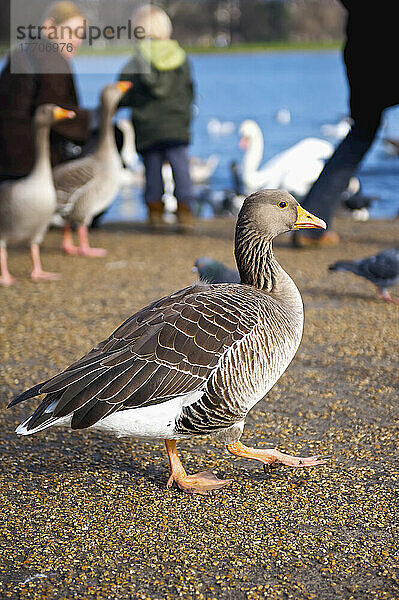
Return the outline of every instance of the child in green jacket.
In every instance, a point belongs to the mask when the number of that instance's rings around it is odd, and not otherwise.
[[[133,86],[123,98],[119,106],[132,107],[132,120],[135,131],[136,149],[143,159],[146,175],[145,200],[149,210],[149,221],[154,227],[162,223],[163,205],[161,200],[164,193],[162,174],[162,164],[169,162],[172,169],[175,185],[174,193],[178,203],[177,219],[182,226],[192,226],[191,204],[193,193],[189,170],[189,162],[187,150],[190,139],[191,109],[193,98],[193,85],[190,73],[190,67],[185,53],[176,40],[171,40],[172,24],[167,14],[159,7],[152,5],[145,5],[136,12],[133,19],[135,31],[141,32],[143,39],[137,42],[133,56],[122,70],[119,79],[132,81]]]

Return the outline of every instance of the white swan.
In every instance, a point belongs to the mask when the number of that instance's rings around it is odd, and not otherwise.
[[[144,167],[140,160],[139,156],[136,150],[135,141],[135,132],[131,121],[126,118],[121,118],[117,120],[117,127],[122,131],[123,139],[122,147],[120,152],[123,163],[123,167],[121,172],[122,186],[134,185],[141,186],[145,183]]]
[[[259,170],[263,155],[264,143],[262,131],[256,122],[252,120],[245,120],[240,127],[240,148],[246,151],[241,166],[245,194],[249,194],[263,188],[275,189],[279,188],[284,189],[297,196],[304,196],[320,173],[326,160],[330,157],[334,150],[334,146],[329,142],[321,139],[308,137],[302,140],[286,150],[278,154],[271,159]]]
[[[132,122],[129,119],[121,118],[116,122],[123,135],[123,143],[120,153],[125,166],[122,170],[122,185],[133,185],[142,186],[145,182],[145,174],[143,165],[136,150],[135,141],[135,134]],[[210,155],[208,158],[190,157],[189,162],[191,180],[195,184],[205,183],[213,174],[219,163],[220,158],[216,155]],[[162,171],[164,182],[166,187],[173,181],[171,172],[170,165],[164,164]]]
[[[126,118],[119,118],[117,121],[117,126],[123,134],[123,140],[122,147],[120,151],[121,156],[124,163],[129,169],[134,170],[140,165],[140,161],[139,156],[136,150],[135,143],[135,133],[134,129],[130,120]]]

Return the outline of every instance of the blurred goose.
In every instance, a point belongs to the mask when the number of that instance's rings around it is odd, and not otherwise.
[[[333,271],[348,271],[365,278],[377,286],[378,292],[378,297],[388,302],[399,304],[399,300],[390,296],[387,288],[399,283],[399,245],[398,247],[387,249],[375,255],[358,260],[348,261],[338,261],[328,268]]]
[[[30,435],[54,425],[66,425],[74,429],[95,428],[123,436],[165,440],[171,471],[167,487],[174,484],[186,492],[203,494],[229,484],[208,471],[188,476],[177,454],[176,441],[195,436],[215,434],[233,455],[259,461],[264,464],[279,463],[294,467],[318,465],[325,461],[315,457],[303,458],[284,454],[274,449],[253,449],[240,443],[246,416],[252,407],[263,398],[289,365],[300,343],[303,327],[303,306],[300,294],[294,283],[274,257],[272,243],[274,237],[284,232],[301,228],[326,228],[325,223],[302,208],[290,194],[278,190],[263,190],[247,198],[238,216],[235,239],[235,255],[242,284],[215,284],[197,283],[154,302],[129,318],[107,339],[58,375],[29,389],[11,402],[12,406],[41,394],[46,394],[36,411],[16,429],[19,435]]]
[[[54,122],[65,119],[71,119],[75,117],[75,113],[64,109],[53,104],[43,104],[37,108],[33,119],[36,159],[32,170],[29,175],[20,179],[11,181],[5,181],[0,184],[0,284],[10,285],[15,282],[8,269],[7,254],[7,245],[11,243],[29,242],[33,265],[30,278],[35,281],[54,280],[59,278],[59,274],[43,271],[40,256],[40,245],[49,225],[56,207],[56,196],[51,169],[49,145],[49,134],[51,126]]]
[[[271,158],[263,167],[259,168],[263,157],[264,143],[262,131],[256,122],[252,120],[245,120],[240,127],[240,147],[245,153],[241,166],[244,191],[248,194],[265,187],[270,188],[283,188],[298,196],[304,196],[319,175],[324,165],[325,160],[330,157],[334,149],[333,145],[327,141],[315,138],[305,138],[288,149]]]
[[[57,210],[64,220],[64,235],[62,247],[67,254],[78,254],[91,257],[105,256],[106,250],[102,248],[93,248],[89,246],[88,235],[88,226],[94,217],[105,210],[111,204],[119,189],[121,182],[121,171],[122,165],[120,156],[116,146],[112,119],[121,98],[131,86],[131,82],[121,81],[105,86],[102,93],[101,102],[101,122],[98,146],[93,154],[85,157],[58,165],[53,171],[54,181],[57,193]],[[79,247],[74,246],[71,230],[71,224],[76,224],[79,241]]]

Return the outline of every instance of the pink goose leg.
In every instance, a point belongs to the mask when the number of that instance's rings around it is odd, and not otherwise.
[[[266,465],[273,463],[280,463],[287,466],[294,467],[299,467],[318,466],[327,462],[327,458],[323,459],[316,456],[308,457],[297,457],[282,453],[274,449],[255,449],[246,446],[239,441],[227,445],[228,451],[238,457],[257,460]]]
[[[61,275],[57,273],[54,273],[43,271],[41,263],[40,254],[40,249],[39,244],[31,244],[31,254],[33,266],[31,273],[31,279],[36,282],[37,281],[52,281],[60,279]]]
[[[78,227],[77,231],[79,240],[79,244],[78,253],[83,256],[92,257],[104,257],[107,253],[106,249],[102,248],[94,248],[90,247],[88,239],[88,231],[87,226],[82,226]]]
[[[174,482],[182,490],[188,493],[205,495],[214,490],[220,489],[231,483],[231,480],[220,480],[210,471],[205,471],[197,473],[193,475],[187,475],[178,455],[175,440],[165,440],[166,447],[170,464],[171,472],[167,485],[168,489],[172,487]]]
[[[79,252],[79,248],[73,244],[73,240],[71,227],[69,223],[65,223],[63,231],[63,235],[62,250],[66,253],[70,255],[77,255]]]
[[[16,279],[10,274],[8,270],[7,251],[5,247],[0,247],[0,285],[9,286],[15,283]]]

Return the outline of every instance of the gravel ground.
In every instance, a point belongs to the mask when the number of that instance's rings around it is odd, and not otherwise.
[[[327,465],[300,471],[284,467],[265,473],[255,461],[234,460],[220,444],[207,437],[180,444],[181,455],[188,472],[212,468],[222,478],[233,478],[233,484],[212,496],[192,496],[166,489],[168,470],[163,444],[111,438],[96,432],[72,432],[54,429],[21,440],[13,433],[16,425],[30,412],[34,403],[4,410],[15,393],[52,375],[89,350],[132,313],[155,298],[191,283],[193,260],[207,254],[233,267],[232,240],[234,224],[230,219],[198,224],[195,234],[186,236],[170,233],[149,234],[143,226],[113,225],[91,233],[93,245],[104,245],[110,250],[105,260],[62,256],[59,250],[60,232],[52,231],[47,235],[42,254],[44,267],[64,274],[60,282],[33,284],[28,280],[29,256],[25,251],[10,251],[10,270],[19,280],[13,288],[0,289],[2,352],[1,402],[0,525],[0,598],[31,599],[251,599],[399,599],[397,515],[398,487],[397,404],[399,307],[377,301],[372,284],[346,273],[329,273],[326,266],[337,259],[366,256],[398,242],[398,223],[385,221],[360,223],[339,219],[337,227],[343,238],[339,247],[327,250],[292,250],[284,237],[276,245],[276,255],[295,280],[305,299],[305,334],[296,358],[265,400],[250,412],[242,441],[291,453],[332,455]]]

